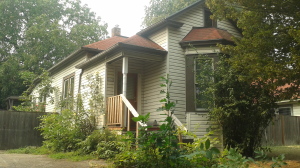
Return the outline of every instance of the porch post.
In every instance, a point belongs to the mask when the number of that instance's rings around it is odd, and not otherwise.
[[[123,57],[122,74],[123,72],[123,85],[122,87],[123,93],[122,93],[126,98],[127,94],[127,82],[128,66],[128,57]]]
[[[123,77],[123,81],[122,88],[124,89],[122,89],[124,97],[127,97],[127,82],[128,66],[128,57],[123,57],[122,71]],[[125,105],[124,107],[124,109],[123,114],[124,112],[123,124],[124,122],[126,127],[127,126],[128,128],[127,117],[128,117],[127,114],[127,109]]]

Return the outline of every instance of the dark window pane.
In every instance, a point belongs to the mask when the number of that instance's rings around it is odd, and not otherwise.
[[[212,59],[198,59],[196,62],[196,82],[195,86],[196,90],[195,89],[196,95],[196,108],[205,108],[209,107],[207,105],[209,99],[209,95],[206,93],[207,89],[212,81],[212,69],[213,71]]]
[[[289,115],[290,117],[291,113],[291,108],[289,107],[282,107],[278,109],[278,113],[281,115]]]

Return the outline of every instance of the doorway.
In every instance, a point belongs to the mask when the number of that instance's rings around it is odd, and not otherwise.
[[[128,73],[127,76],[127,93],[126,97],[133,107],[137,110],[137,94],[138,78],[138,74],[136,73]],[[123,92],[123,74],[120,72],[118,72],[117,89],[117,95],[122,94]],[[136,123],[130,119],[130,126],[131,128],[135,128],[136,127]],[[130,112],[130,116],[128,117],[132,118],[133,116]]]

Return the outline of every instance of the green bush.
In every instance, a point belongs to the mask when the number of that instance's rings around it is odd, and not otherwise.
[[[85,112],[73,112],[69,110],[63,110],[61,114],[54,114],[46,115],[41,118],[42,122],[38,128],[43,133],[41,133],[45,140],[43,143],[43,146],[55,151],[72,151],[77,150],[79,146],[77,144],[86,139],[87,136],[91,134],[91,133],[95,128],[93,121]]]
[[[83,141],[78,144],[80,148],[80,153],[97,155],[98,158],[102,158],[105,159],[114,157],[115,155],[123,150],[125,146],[125,142],[122,141],[121,135],[119,135],[115,132],[111,131],[107,129],[103,129],[101,130],[96,130]]]

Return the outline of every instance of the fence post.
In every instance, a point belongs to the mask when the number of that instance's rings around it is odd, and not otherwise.
[[[285,145],[285,137],[284,124],[284,116],[281,115],[280,118],[281,122],[282,136],[282,145]]]

